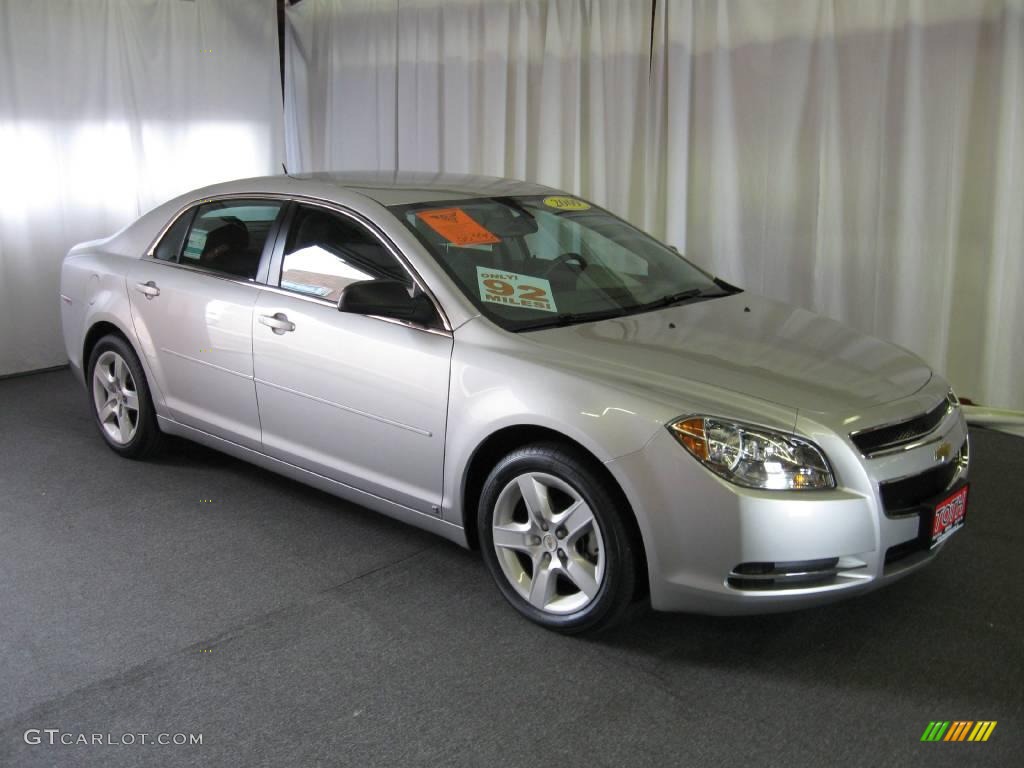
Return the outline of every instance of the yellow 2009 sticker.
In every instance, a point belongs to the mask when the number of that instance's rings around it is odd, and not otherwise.
[[[477,266],[478,288],[482,301],[487,302],[551,312],[557,311],[551,291],[550,282],[544,278]]]
[[[553,208],[564,211],[579,211],[588,210],[592,207],[587,203],[576,198],[565,196],[550,196],[543,199],[544,205]]]

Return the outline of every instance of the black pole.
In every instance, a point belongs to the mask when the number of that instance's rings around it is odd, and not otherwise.
[[[277,0],[277,19],[278,31],[279,53],[279,60],[282,102],[284,101],[285,63],[285,45],[284,41],[285,19],[285,0]]]

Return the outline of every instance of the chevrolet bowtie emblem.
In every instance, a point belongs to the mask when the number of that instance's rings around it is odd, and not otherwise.
[[[936,462],[942,463],[948,460],[952,454],[952,448],[951,444],[947,442],[942,442],[936,449],[934,454]]]

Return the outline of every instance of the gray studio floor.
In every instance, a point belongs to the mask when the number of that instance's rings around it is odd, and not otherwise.
[[[835,606],[795,614],[729,619],[648,613],[596,640],[568,639],[534,628],[505,606],[474,553],[184,441],[150,464],[121,460],[104,447],[69,371],[0,380],[0,766],[171,766],[448,765],[497,766],[746,765],[1009,765],[1024,752],[1024,622],[1021,554],[1024,549],[1024,442],[998,433],[973,430],[973,483],[968,524],[930,568],[888,589]],[[47,728],[76,733],[203,733],[202,746],[27,746],[24,731]],[[919,743],[925,725],[935,719],[997,720],[987,744]]]

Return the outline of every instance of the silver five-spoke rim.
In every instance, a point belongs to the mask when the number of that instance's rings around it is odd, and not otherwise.
[[[547,473],[529,472],[512,479],[499,494],[494,511],[492,527],[493,542],[503,573],[516,592],[536,608],[552,614],[569,614],[584,608],[596,597],[604,577],[605,559],[601,530],[590,508],[577,491],[565,481]]]
[[[139,421],[139,402],[137,389],[129,367],[123,358],[115,352],[109,350],[102,353],[95,366],[93,378],[93,394],[95,407],[101,425],[107,436],[117,444],[124,445],[130,442],[137,432]]]

